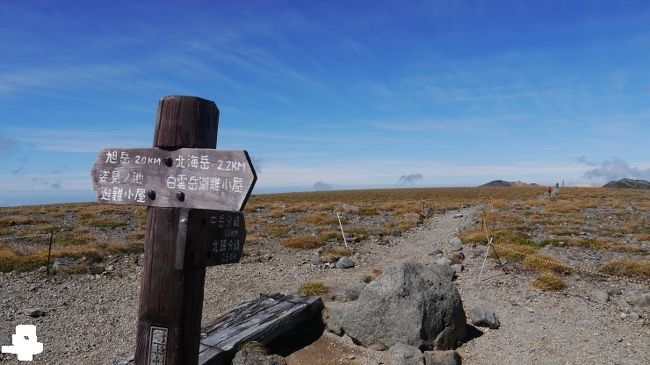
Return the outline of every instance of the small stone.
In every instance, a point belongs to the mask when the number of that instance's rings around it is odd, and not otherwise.
[[[445,351],[425,351],[423,355],[424,355],[425,365],[462,365],[462,359],[458,353],[454,350],[447,350]]]
[[[454,237],[449,240],[449,244],[452,248],[452,250],[461,250],[462,248],[462,240],[458,237]]]
[[[310,263],[314,265],[322,265],[324,261],[323,261],[322,257],[318,256],[314,256],[310,259]]]
[[[453,264],[458,264],[462,263],[465,258],[465,256],[463,252],[461,251],[456,251],[458,252],[453,252],[449,255],[449,259],[451,260]]]
[[[592,301],[597,303],[604,304],[609,300],[609,296],[607,292],[602,290],[595,290],[591,293],[590,298]]]
[[[451,266],[453,263],[450,259],[446,257],[443,257],[436,260],[435,263],[441,265]]]
[[[460,214],[456,214],[452,217],[455,218],[461,218],[465,215],[458,213]]]
[[[62,257],[64,258],[55,258],[52,265],[53,270],[58,270],[63,267],[68,266],[75,264],[76,259],[72,258]]]
[[[350,237],[346,237],[345,240],[348,243],[356,243],[360,241],[359,238],[358,238],[354,236],[348,236]]]
[[[443,254],[443,251],[439,249],[437,249],[435,250],[428,255],[435,256],[439,256]]]
[[[23,312],[27,315],[31,317],[36,318],[40,317],[45,316],[46,312],[44,311],[43,310],[30,308],[31,309],[27,309]]]
[[[389,362],[389,364],[402,365],[424,365],[424,360],[422,352],[415,346],[407,345],[403,343],[399,343],[390,347],[390,349],[388,350],[392,357],[393,362]]]
[[[494,311],[490,309],[476,307],[471,309],[466,313],[469,315],[470,319],[474,325],[482,327],[488,327],[492,329],[497,329],[500,327],[500,323],[498,317]]]
[[[620,287],[614,286],[609,288],[608,288],[607,292],[610,296],[613,295],[621,295],[622,293],[622,291]]]
[[[463,270],[464,268],[462,264],[454,264],[450,267],[457,273],[455,274],[460,274]]]
[[[631,305],[641,307],[650,306],[650,292],[643,293],[638,291],[631,291],[625,294],[625,298],[626,302]]]
[[[631,312],[629,316],[631,320],[636,321],[640,319],[640,315],[635,312]]]
[[[94,264],[90,266],[90,273],[96,275],[101,274],[105,271],[105,267],[103,265],[99,264]]]
[[[337,261],[336,266],[337,268],[342,269],[347,269],[352,268],[355,266],[355,262],[353,260],[346,256],[343,256]]]

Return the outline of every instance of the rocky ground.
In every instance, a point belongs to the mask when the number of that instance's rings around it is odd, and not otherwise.
[[[456,281],[466,310],[475,307],[492,308],[502,322],[499,329],[481,328],[482,335],[462,345],[458,350],[465,364],[639,364],[650,363],[650,322],[646,298],[640,294],[649,292],[648,286],[612,279],[596,279],[572,274],[565,278],[569,287],[559,292],[545,292],[531,287],[532,275],[509,263],[502,267],[493,259],[488,259],[479,279],[479,273],[485,257],[486,246],[463,245],[463,270]],[[140,264],[138,255],[111,258],[106,264],[113,269],[98,275],[56,275],[49,278],[42,272],[0,274],[0,343],[7,346],[17,324],[35,324],[46,350],[35,358],[35,364],[113,364],[130,356],[134,351]],[[306,280],[318,280],[332,288],[333,294],[326,296],[326,305],[336,305],[337,294],[357,285],[374,269],[382,270],[402,261],[431,262],[449,255],[455,247],[449,241],[466,227],[475,223],[481,208],[472,207],[435,216],[399,237],[388,237],[387,241],[367,240],[354,244],[356,266],[349,269],[327,268],[312,263],[316,250],[287,249],[277,245],[253,246],[242,263],[209,268],[206,277],[203,323],[208,323],[240,302],[257,297],[260,293],[293,292]],[[285,355],[289,364],[380,364],[387,362],[387,353],[356,347],[349,338],[325,333],[318,340],[298,351]],[[15,356],[2,355],[0,363],[15,363]]]

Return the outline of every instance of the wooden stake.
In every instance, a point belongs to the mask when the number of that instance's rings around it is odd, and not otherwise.
[[[188,264],[198,254],[197,247],[186,241],[184,246],[178,243],[179,224],[187,224],[180,222],[182,208],[148,208],[144,258],[141,282],[135,363],[139,365],[158,365],[197,364],[199,345],[205,274],[205,267],[194,267]],[[153,147],[171,150],[182,148],[216,148],[219,111],[214,102],[196,97],[178,96],[168,96],[159,101]],[[179,254],[182,258],[185,264],[176,261]],[[187,217],[187,212],[182,216]]]

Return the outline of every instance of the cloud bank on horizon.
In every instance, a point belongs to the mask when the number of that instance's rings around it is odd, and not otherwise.
[[[590,184],[623,177],[648,178],[647,137],[650,133],[650,49],[647,26],[650,22],[650,3],[641,0],[614,4],[597,1],[571,2],[539,2],[501,1],[496,4],[470,1],[352,2],[196,2],[201,11],[182,11],[172,2],[118,1],[86,3],[6,0],[0,13],[0,110],[0,149],[4,158],[0,168],[0,201],[21,202],[19,196],[36,196],[43,201],[70,201],[72,195],[93,198],[90,170],[98,150],[104,147],[151,147],[157,100],[168,94],[195,95],[216,101],[220,111],[218,149],[248,149],[259,174],[256,192],[407,186],[476,186],[495,179],[551,184],[564,180],[568,184]]]
[[[643,169],[638,167],[632,167],[627,162],[615,157],[611,159],[601,162],[600,165],[584,159],[579,161],[581,163],[593,168],[586,171],[583,176],[588,179],[595,179],[608,181],[618,180],[624,178],[638,179],[645,180],[650,180],[650,168]]]

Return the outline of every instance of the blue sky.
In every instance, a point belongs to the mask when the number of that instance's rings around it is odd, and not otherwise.
[[[392,1],[186,1],[3,1],[0,12],[0,151],[5,160],[0,169],[0,205],[94,200],[89,171],[101,147],[150,147],[157,103],[163,95],[193,95],[216,101],[221,113],[217,148],[249,150],[260,175],[255,192],[311,190],[318,188],[401,186],[474,186],[493,179],[520,180],[549,184],[564,180],[568,184],[593,184],[620,177],[650,178],[650,161],[647,144],[650,128],[650,6],[647,1]]]

